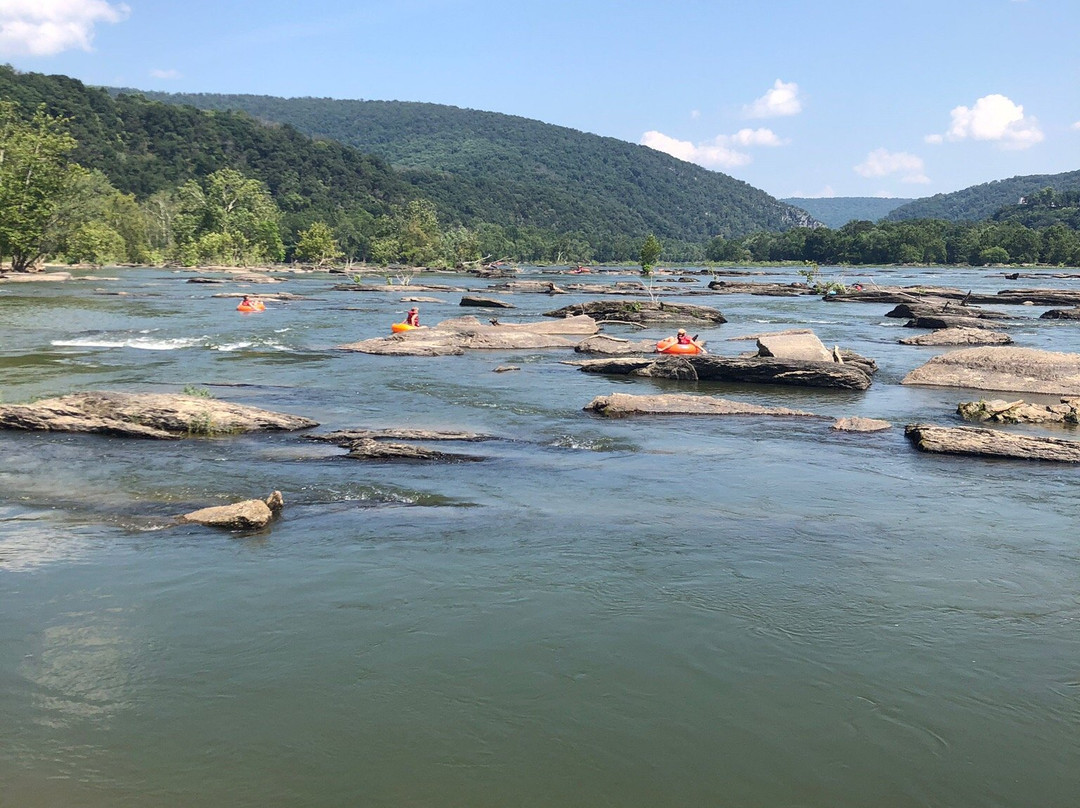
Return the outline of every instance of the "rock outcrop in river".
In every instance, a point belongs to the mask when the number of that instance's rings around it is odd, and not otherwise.
[[[581,370],[588,373],[641,376],[690,381],[706,380],[739,383],[772,384],[842,389],[866,390],[871,386],[871,376],[854,364],[759,357],[727,357],[702,355],[674,356],[659,355],[655,357],[634,357],[588,360],[581,364]]]
[[[973,456],[1080,463],[1080,442],[1025,435],[997,430],[968,427],[943,427],[920,423],[907,425],[905,435],[918,450],[925,452],[953,454]]]
[[[901,383],[907,385],[920,385],[1060,395],[1080,395],[1080,354],[1060,353],[1027,348],[1007,347],[980,347],[952,351],[936,357],[907,374]]]
[[[1059,404],[1041,404],[1029,403],[1022,400],[1010,402],[998,399],[963,402],[958,405],[957,413],[966,420],[980,422],[1015,423],[1034,423],[1041,424],[1054,423],[1080,425],[1080,398],[1063,398]]]
[[[721,312],[711,307],[686,304],[675,304],[658,301],[618,301],[602,300],[575,304],[544,313],[546,317],[564,318],[586,315],[598,322],[617,322],[641,324],[672,324],[676,325],[703,324],[721,324],[727,322]]]
[[[583,409],[609,417],[623,417],[635,415],[756,415],[802,417],[820,417],[813,413],[785,408],[763,406],[703,395],[676,394],[658,395],[636,395],[615,393],[610,395],[596,397]]]
[[[99,433],[118,436],[163,439],[210,436],[258,431],[297,430],[318,426],[317,422],[303,417],[191,395],[108,392],[84,392],[22,404],[0,406],[0,428],[43,431]]]
[[[278,516],[284,505],[283,497],[279,491],[274,491],[264,500],[254,499],[228,505],[208,507],[194,511],[179,517],[182,522],[194,523],[212,527],[234,530],[251,530],[263,528]]]
[[[339,349],[372,354],[427,356],[461,355],[468,350],[531,350],[557,348],[572,349],[581,339],[594,334],[600,329],[591,317],[579,316],[559,321],[545,321],[530,323],[504,323],[497,320],[490,324],[483,324],[474,317],[463,317],[444,321],[431,328],[420,328],[392,335],[341,345]]]

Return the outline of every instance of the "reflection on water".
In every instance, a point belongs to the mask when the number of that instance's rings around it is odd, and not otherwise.
[[[900,387],[898,380],[938,350],[902,347],[887,306],[825,303],[815,298],[687,297],[719,307],[730,322],[701,332],[715,353],[738,354],[754,344],[726,338],[797,326],[876,359],[882,370],[866,393],[597,377],[559,363],[569,355],[513,352],[433,358],[369,356],[333,350],[339,344],[385,334],[403,295],[332,292],[333,276],[290,277],[280,288],[310,298],[241,319],[233,302],[184,285],[185,274],[121,269],[118,288],[152,300],[83,295],[76,284],[49,284],[0,296],[4,403],[77,389],[174,390],[196,383],[220,398],[314,417],[323,429],[404,427],[480,432],[497,440],[432,447],[483,455],[483,462],[444,465],[356,461],[336,447],[281,434],[173,442],[127,441],[90,435],[0,434],[0,716],[0,776],[5,804],[28,806],[466,805],[470,806],[915,805],[1075,806],[1080,799],[1080,676],[1076,468],[917,455],[900,429],[911,419],[952,423],[958,392]],[[826,419],[674,418],[607,420],[581,410],[593,397],[615,391],[706,393],[821,413],[889,418],[898,427],[872,436],[833,433]],[[276,491],[287,501],[282,519],[258,535],[218,533],[172,520],[184,511]],[[1001,279],[982,271],[874,270],[859,273],[883,283],[945,283],[961,288],[996,289]],[[1011,307],[1028,321],[1010,330],[1018,344],[1080,352],[1080,328],[1037,320],[1031,308]],[[554,306],[547,295],[518,295],[506,321],[536,318]],[[422,308],[430,323],[461,314],[450,297]],[[664,331],[620,326],[609,331],[639,340]]]

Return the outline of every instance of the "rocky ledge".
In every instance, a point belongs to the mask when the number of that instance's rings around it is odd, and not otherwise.
[[[575,304],[544,313],[548,317],[567,318],[575,316],[587,315],[598,322],[616,322],[642,324],[721,324],[727,322],[722,313],[712,307],[695,305],[645,301],[606,301],[602,300]]]
[[[759,384],[775,384],[811,387],[864,390],[871,386],[871,375],[854,364],[764,357],[729,357],[696,355],[684,356],[671,356],[661,355],[654,357],[634,357],[588,360],[581,363],[581,370],[588,373],[641,376],[667,379],[697,381],[702,380]]]
[[[1063,353],[1016,347],[982,347],[956,350],[937,356],[905,376],[901,383],[907,385],[920,385],[1072,396],[1080,395],[1080,354]]]
[[[296,430],[318,426],[317,422],[300,416],[285,414],[194,395],[105,392],[83,392],[24,404],[0,406],[0,428],[25,430],[98,433],[118,436],[163,439],[210,436],[258,431]]]
[[[980,422],[1053,424],[1080,424],[1080,399],[1067,397],[1055,404],[1041,404],[1029,403],[1022,400],[1010,402],[998,399],[963,402],[958,405],[957,413],[966,420]]]
[[[558,321],[545,321],[529,323],[502,323],[496,318],[483,325],[476,317],[464,317],[443,321],[433,328],[420,328],[384,337],[375,338],[338,346],[340,350],[356,351],[369,354],[431,356],[460,355],[469,350],[532,350],[556,348],[572,348],[583,338],[597,333],[599,327],[591,317],[580,316]]]
[[[917,449],[924,452],[953,454],[970,456],[1080,463],[1080,442],[1033,436],[975,427],[941,427],[928,424],[909,424],[905,429],[905,435]]]
[[[756,415],[802,417],[821,417],[809,412],[779,407],[769,407],[702,395],[675,394],[659,395],[635,395],[615,393],[610,395],[596,397],[583,409],[609,417],[623,417],[637,415]]]

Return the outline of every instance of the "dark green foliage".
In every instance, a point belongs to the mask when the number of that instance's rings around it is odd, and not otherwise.
[[[974,186],[948,194],[938,194],[927,198],[915,200],[892,211],[886,218],[892,221],[933,218],[949,221],[978,221],[992,217],[999,210],[1005,207],[1018,205],[1020,200],[1048,188],[1061,192],[1068,191],[1080,191],[1080,170],[1054,175],[1032,175],[1015,177]]]
[[[284,99],[265,96],[150,94],[155,99],[205,108],[243,110],[261,120],[286,123],[315,136],[335,139],[382,157],[404,172],[404,176],[422,195],[434,201],[447,225],[490,223],[505,229],[534,228],[540,233],[570,235],[562,248],[549,242],[548,259],[577,255],[579,242],[590,245],[593,259],[601,261],[636,258],[641,236],[652,231],[664,240],[670,255],[681,256],[701,250],[690,246],[715,235],[740,236],[759,230],[781,230],[810,221],[807,217],[747,184],[638,145],[513,116],[433,104],[377,101],[350,101],[319,98]],[[545,258],[511,235],[527,257]]]
[[[788,198],[779,200],[803,210],[810,214],[815,220],[835,229],[853,221],[862,220],[877,221],[902,205],[915,201],[911,199],[871,197],[835,197],[831,198]]]

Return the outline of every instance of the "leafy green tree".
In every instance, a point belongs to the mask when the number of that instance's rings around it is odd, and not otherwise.
[[[642,244],[639,253],[639,260],[641,267],[641,271],[643,275],[650,275],[660,256],[662,251],[662,246],[658,239],[654,235],[650,233]]]
[[[132,195],[122,193],[112,186],[107,177],[101,172],[76,168],[72,173],[68,191],[56,209],[47,229],[45,247],[48,254],[61,257],[70,262],[82,262],[100,264],[117,262],[146,263],[149,259],[146,218]]]
[[[299,260],[321,265],[341,257],[341,251],[333,235],[333,231],[325,222],[317,221],[299,234],[294,256]]]
[[[67,130],[66,121],[49,115],[41,107],[28,119],[22,114],[18,105],[11,101],[0,101],[0,261],[10,256],[13,271],[28,271],[45,255],[48,228],[57,209],[69,191],[75,169],[68,158],[77,143]]]
[[[65,252],[66,259],[75,263],[87,263],[99,266],[113,263],[125,257],[126,247],[123,236],[103,221],[89,221],[81,224],[68,236]]]
[[[187,264],[218,262],[234,265],[280,261],[284,258],[284,247],[279,230],[280,212],[262,181],[246,177],[238,171],[229,168],[217,170],[202,181],[190,180],[182,185],[178,192],[179,206],[173,221],[173,231],[180,259]]]
[[[377,263],[384,264],[402,262],[412,266],[424,266],[435,265],[443,262],[444,237],[439,224],[437,211],[433,203],[424,199],[415,199],[403,206],[395,207],[390,215],[382,217],[376,223],[378,236],[371,242],[372,257]]]

